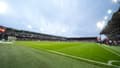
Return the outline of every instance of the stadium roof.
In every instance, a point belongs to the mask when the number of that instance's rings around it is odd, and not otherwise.
[[[112,34],[112,33],[116,34],[120,34],[120,8],[118,11],[113,14],[112,18],[108,23],[104,29],[102,30],[100,34]]]

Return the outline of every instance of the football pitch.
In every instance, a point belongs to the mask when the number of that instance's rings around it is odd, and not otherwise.
[[[109,46],[101,44],[96,43],[84,42],[60,42],[38,41],[16,41],[11,44],[7,43],[0,43],[0,68],[120,68],[120,47],[118,46]]]

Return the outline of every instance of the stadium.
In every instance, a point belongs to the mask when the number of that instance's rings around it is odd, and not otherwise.
[[[117,11],[113,13],[111,19],[110,19],[102,30],[100,30],[98,38],[97,36],[73,37],[71,37],[55,35],[47,33],[43,33],[32,31],[14,28],[8,26],[2,25],[0,27],[0,68],[120,68],[120,23],[120,9],[117,9]],[[107,36],[103,39],[102,40],[102,35],[103,35]],[[0,8],[1,10],[1,6]]]

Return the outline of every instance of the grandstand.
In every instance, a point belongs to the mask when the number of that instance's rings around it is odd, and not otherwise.
[[[72,41],[82,41],[85,42],[83,41],[92,42],[96,42],[97,41],[97,37],[80,37],[76,38],[72,37],[74,38],[67,38],[67,40]]]
[[[0,37],[2,38],[0,39],[10,40],[11,38],[11,37],[15,39],[16,40],[35,40],[48,41],[83,41],[96,42],[97,41],[97,37],[76,37],[78,38],[70,37],[64,37],[51,35],[45,34],[34,32],[22,30],[19,30],[7,27],[3,26],[0,26],[1,31],[3,28],[4,30],[4,32],[0,32],[1,33]]]
[[[119,10],[113,14],[112,18],[111,19],[106,26],[101,32],[100,34],[103,34],[107,36],[109,40],[107,41],[110,41],[117,45],[118,44],[120,44],[120,7]]]
[[[0,26],[0,29],[3,29],[3,27],[5,31],[3,32],[4,31],[0,32],[1,34],[0,33],[1,37],[0,35],[1,39],[4,39],[6,40],[10,37],[14,37],[18,40],[50,40],[48,41],[52,40],[51,41],[55,40],[53,41],[57,40],[62,41],[66,39],[63,37],[50,35],[39,33],[27,31],[14,29],[13,28],[9,28],[4,26]],[[5,39],[5,38],[6,38],[7,39]]]

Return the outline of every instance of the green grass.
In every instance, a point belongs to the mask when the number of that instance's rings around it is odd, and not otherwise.
[[[96,44],[98,43],[81,42],[55,42],[41,41],[43,42],[37,41],[18,41],[13,44],[0,44],[0,68],[118,68],[120,62],[116,62],[112,63],[114,65],[107,65],[108,61],[111,60],[115,60],[120,61],[120,57],[118,52],[114,50],[110,47],[109,48],[102,45]],[[114,66],[117,65],[118,65],[118,66]],[[92,62],[93,61],[95,62]]]
[[[98,45],[97,43],[81,42],[31,42],[27,41],[29,42],[17,42],[17,44],[24,45],[30,47],[35,48],[39,50],[44,49],[51,50],[66,54],[73,56],[74,56],[87,59],[99,62],[105,63],[107,64],[109,60],[119,60],[120,62],[120,56],[116,55],[117,54],[110,52],[113,50],[111,49],[110,49],[111,51],[106,50],[108,49],[103,48],[103,47],[102,45]]]
[[[93,60],[102,62],[107,63],[109,59],[110,61],[111,59],[114,60],[120,60],[120,56],[116,55],[117,54],[112,53],[107,50],[103,48],[101,48],[103,47],[95,43],[90,43],[84,42],[86,43],[82,42],[19,42],[19,44],[27,46],[34,48],[41,49],[41,48],[45,49],[52,50],[60,52],[71,55],[79,57],[83,57],[84,58]]]
[[[120,66],[120,62],[114,62],[111,64],[118,65]]]
[[[110,48],[114,50],[119,53],[120,53],[120,46],[111,46]]]
[[[0,68],[89,68],[87,67],[101,68],[101,67],[94,65],[83,62],[77,61],[79,60],[74,60],[74,59],[58,55],[50,53],[40,50],[39,51],[35,49],[30,48],[22,46],[8,45],[4,44],[0,44]]]

